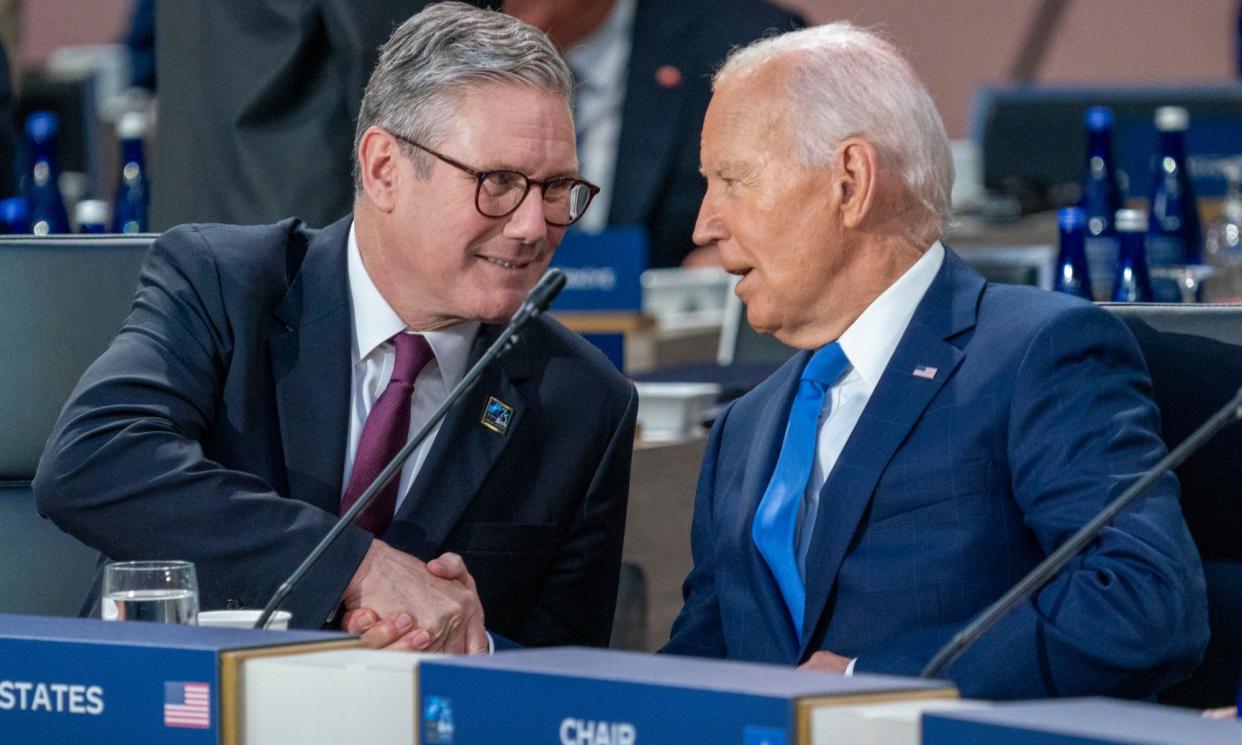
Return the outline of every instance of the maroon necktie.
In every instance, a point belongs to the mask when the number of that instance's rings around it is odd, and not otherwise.
[[[411,412],[411,401],[415,380],[422,369],[435,356],[430,346],[422,335],[400,333],[391,338],[396,347],[396,360],[388,386],[375,402],[367,418],[358,444],[349,482],[340,503],[340,513],[344,514],[358,499],[407,441]],[[400,478],[394,477],[357,519],[357,525],[377,536],[382,535],[390,523],[394,514]]]

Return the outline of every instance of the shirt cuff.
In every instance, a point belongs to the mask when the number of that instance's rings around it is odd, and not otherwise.
[[[857,661],[857,657],[850,660],[850,661],[844,673],[842,673],[846,676],[852,676],[854,672],[855,665]]]
[[[487,654],[491,655],[495,653],[495,645],[493,636],[490,633],[485,631],[487,637],[488,643],[488,649]],[[851,664],[851,670],[852,668],[852,662]]]

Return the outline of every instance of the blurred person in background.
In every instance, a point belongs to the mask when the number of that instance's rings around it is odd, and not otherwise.
[[[604,189],[580,229],[594,232],[608,226],[642,226],[650,240],[648,265],[654,267],[678,266],[689,258],[689,263],[716,264],[712,248],[694,250],[691,234],[706,184],[698,170],[699,135],[709,99],[711,75],[733,47],[753,41],[768,32],[786,31],[805,25],[801,17],[762,0],[504,0],[502,9],[546,31],[565,54],[576,79],[574,112],[582,174]]]
[[[158,4],[155,14],[155,70],[159,83],[159,120],[153,155],[151,220],[157,231],[190,221],[264,225],[296,213],[311,226],[326,226],[350,209],[354,197],[349,153],[364,87],[381,46],[396,26],[428,4],[425,0],[249,0],[240,3],[215,0],[181,0]]]

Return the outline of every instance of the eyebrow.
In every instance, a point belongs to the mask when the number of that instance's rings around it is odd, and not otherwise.
[[[529,178],[541,181],[547,181],[561,179],[582,179],[579,169],[568,169],[554,172],[541,178],[532,175],[520,168],[512,165],[504,164],[493,166],[476,167],[476,170],[482,173],[504,171],[519,173]]]
[[[709,177],[709,174],[719,177],[729,173],[735,178],[742,178],[756,173],[757,167],[752,163],[733,160],[727,160],[719,163],[709,172],[700,164],[699,173],[705,177]]]

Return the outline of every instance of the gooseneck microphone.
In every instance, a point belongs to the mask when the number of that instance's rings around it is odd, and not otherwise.
[[[566,283],[566,275],[557,268],[548,270],[531,291],[497,338],[431,415],[427,422],[402,448],[349,509],[320,541],[306,558],[278,588],[264,608],[253,628],[264,629],[270,617],[305,575],[355,520],[400,471],[406,461],[446,415],[450,408],[471,389],[483,372],[493,360],[516,345],[520,333],[528,323],[544,312]]]
[[[1242,418],[1242,388],[1233,398],[1172,451],[1046,558],[1012,588],[954,636],[928,663],[920,675],[925,678],[935,678],[951,664],[1010,610],[1026,600],[1045,585],[1074,557],[1094,539],[1121,512],[1132,504],[1150,488],[1152,484],[1178,466],[1196,452],[1224,427]]]

